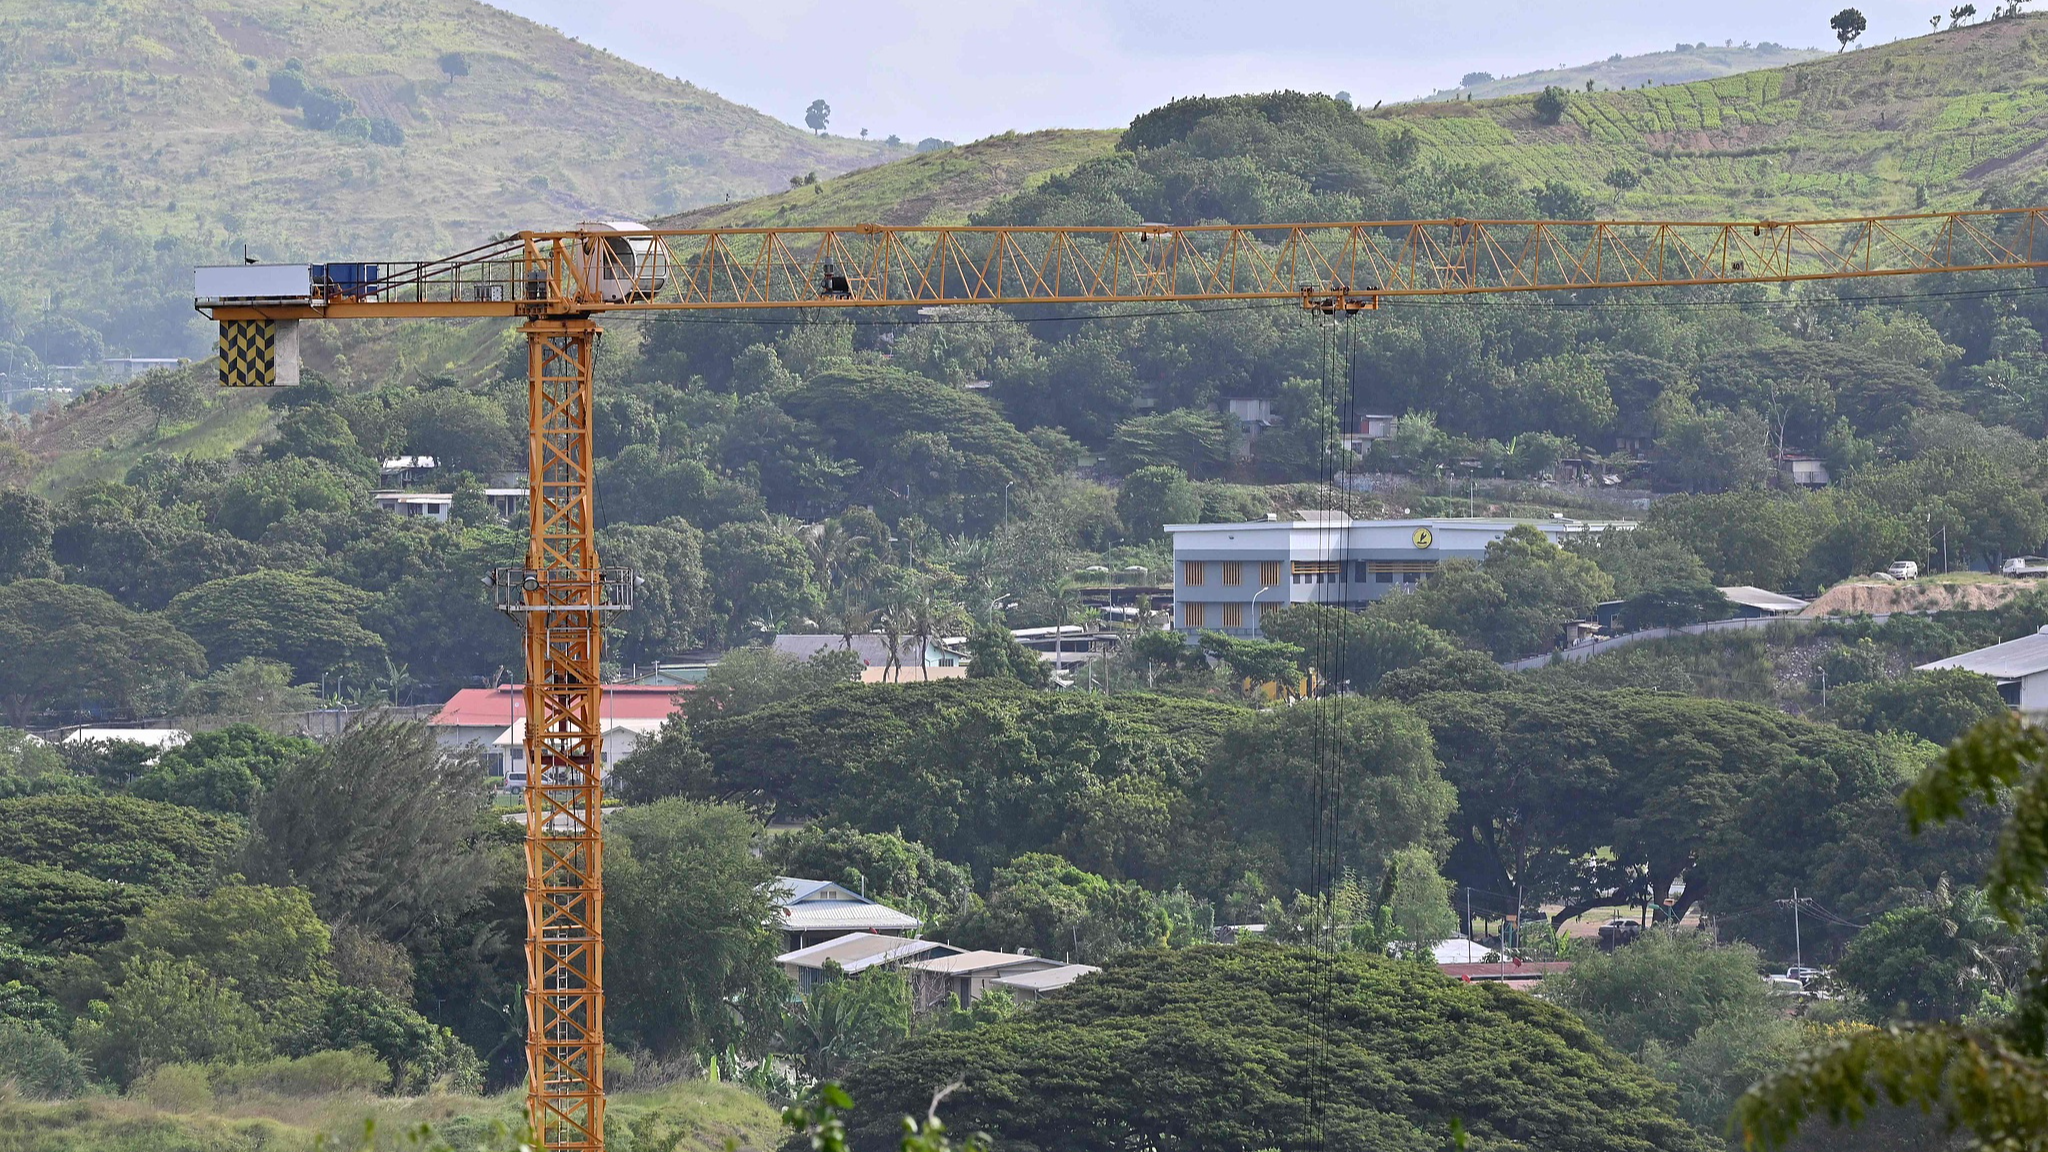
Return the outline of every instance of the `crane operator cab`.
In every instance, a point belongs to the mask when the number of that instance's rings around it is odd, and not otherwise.
[[[648,226],[630,221],[580,222],[575,229],[585,235],[582,244],[583,265],[578,274],[586,288],[594,288],[606,303],[634,303],[652,300],[666,284],[670,261],[668,250],[658,238],[646,234]]]

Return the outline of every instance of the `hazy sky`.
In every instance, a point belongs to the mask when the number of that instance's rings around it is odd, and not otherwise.
[[[1374,0],[1348,4],[1211,0],[489,0],[629,59],[798,124],[809,101],[823,96],[832,106],[831,132],[970,140],[1009,129],[1123,126],[1137,113],[1177,96],[1272,90],[1348,91],[1363,104],[1418,96],[1476,70],[1503,75],[1673,47],[1677,42],[1772,41],[1794,46],[1835,47],[1827,21],[1844,0],[1726,0],[1697,8],[1653,0]],[[1950,0],[1859,0],[1870,24],[1865,45],[1927,32],[1929,15]]]

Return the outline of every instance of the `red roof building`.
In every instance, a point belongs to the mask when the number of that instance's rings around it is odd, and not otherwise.
[[[480,726],[494,724],[501,730],[525,715],[523,685],[512,684],[489,688],[462,689],[448,700],[432,722],[437,725]],[[664,719],[680,707],[679,693],[688,690],[686,686],[660,685],[605,685],[603,692],[602,716],[609,719]]]
[[[438,744],[450,749],[473,745],[488,750],[499,737],[525,716],[523,685],[513,684],[494,687],[460,690],[444,704],[432,721]],[[688,685],[605,685],[601,717],[608,722],[619,721],[663,720],[680,708],[681,693],[690,689]]]

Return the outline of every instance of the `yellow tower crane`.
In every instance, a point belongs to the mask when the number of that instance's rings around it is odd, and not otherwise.
[[[593,521],[592,372],[599,314],[690,310],[1275,300],[1334,315],[1371,310],[1389,298],[1800,281],[2048,267],[2044,207],[1785,222],[1599,222],[1454,219],[1248,226],[992,227],[653,229],[630,223],[585,224],[566,231],[526,232],[455,255],[423,262],[232,266],[197,270],[194,304],[220,323],[220,383],[233,388],[297,383],[297,324],[321,319],[495,317],[521,320],[528,343],[530,539],[525,566],[492,574],[498,606],[524,617],[526,729],[527,1083],[532,1134],[549,1150],[602,1150],[604,1102],[601,690],[602,614],[631,607],[631,574],[599,565]]]

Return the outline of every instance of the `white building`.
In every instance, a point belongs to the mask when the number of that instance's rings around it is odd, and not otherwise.
[[[409,518],[426,518],[447,524],[452,504],[452,493],[410,493],[394,491],[380,491],[372,494],[373,503],[381,510]]]
[[[190,733],[184,730],[169,728],[98,728],[86,727],[71,731],[62,738],[63,744],[81,744],[93,742],[126,742],[140,744],[161,752],[179,747],[191,741]]]
[[[1449,559],[1481,559],[1486,546],[1521,524],[1533,527],[1556,542],[1586,532],[1634,529],[1633,522],[1467,518],[1356,520],[1341,512],[1303,511],[1292,522],[1275,519],[1237,523],[1167,525],[1175,554],[1175,628],[1190,632],[1211,630],[1238,637],[1260,636],[1258,621],[1264,614],[1290,604],[1313,603],[1358,609],[1395,590],[1420,583]]]
[[[918,917],[893,909],[835,882],[795,877],[778,877],[770,882],[777,926],[784,934],[787,948],[794,952],[853,933],[871,933],[887,936],[905,936],[923,925]]]
[[[1919,670],[1964,669],[1993,679],[2007,704],[2018,711],[2031,714],[2048,712],[2048,626],[2034,634],[1919,666]]]
[[[961,1005],[971,1004],[998,982],[1032,973],[1075,967],[1060,960],[1023,954],[992,951],[972,951],[949,956],[908,962],[902,966],[911,976],[920,1007],[927,1007],[944,1001],[948,994],[957,996]],[[1076,972],[1066,981],[1084,974]]]
[[[628,718],[610,718],[605,721],[602,733],[602,776],[608,780],[618,762],[636,751],[642,742],[653,740],[666,719]],[[509,789],[523,789],[527,776],[525,757],[525,721],[522,717],[496,735],[490,742],[490,752],[498,772]]]

